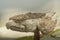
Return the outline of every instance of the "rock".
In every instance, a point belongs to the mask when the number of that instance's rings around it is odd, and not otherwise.
[[[41,13],[41,15],[40,15],[40,13],[28,13],[24,15],[18,15],[11,18],[10,19],[13,20],[12,22],[9,22],[6,24],[6,26],[8,29],[14,30],[14,31],[20,31],[20,32],[34,32],[35,29],[36,29],[36,27],[38,27],[42,34],[46,34],[54,30],[54,28],[56,27],[57,19],[53,20],[52,16],[49,16],[49,15],[44,15],[44,16],[42,16],[43,14]],[[23,17],[21,18],[21,17]],[[41,16],[42,16],[42,17]],[[18,17],[18,18],[17,18]],[[17,22],[16,21],[17,21]],[[21,21],[21,22],[20,22]]]
[[[43,17],[47,14],[43,13],[33,13],[29,12],[24,14],[14,16],[10,18],[9,19],[9,20],[13,20],[14,22],[18,23],[25,20],[30,19],[42,18]]]
[[[50,35],[48,36],[43,37],[39,40],[60,40],[60,38],[58,37],[51,37]]]

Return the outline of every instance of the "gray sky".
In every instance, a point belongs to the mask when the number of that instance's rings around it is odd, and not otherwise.
[[[33,10],[39,9],[39,8],[44,6],[44,5],[50,1],[51,0],[0,0],[0,10],[2,10],[3,8],[3,10],[7,8],[16,8],[20,9],[20,8],[24,9]]]
[[[48,11],[46,12],[53,10],[54,2],[55,1],[49,0],[0,0],[0,21],[2,21],[3,22],[8,20],[8,16],[9,17],[16,14],[21,13],[23,11],[30,11],[37,12],[40,11],[38,12],[42,11],[43,12]]]

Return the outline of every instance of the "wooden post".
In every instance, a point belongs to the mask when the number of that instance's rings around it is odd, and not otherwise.
[[[34,40],[40,40],[39,30],[37,26],[36,29],[34,32]]]

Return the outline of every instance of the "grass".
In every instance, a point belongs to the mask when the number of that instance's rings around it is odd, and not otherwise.
[[[34,40],[34,37],[32,36],[27,36],[25,37],[15,39],[17,40]]]
[[[15,40],[34,40],[34,37],[32,36],[28,36],[24,37],[18,38]],[[59,31],[60,31],[60,29],[56,29],[58,30],[53,31],[46,35],[40,35],[41,38],[45,36],[50,35],[51,37],[55,37],[57,36],[53,35],[55,33]]]

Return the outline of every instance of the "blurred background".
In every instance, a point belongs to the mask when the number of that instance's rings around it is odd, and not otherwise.
[[[30,36],[34,34],[30,32],[29,33],[19,32],[14,31],[6,29],[6,26],[5,25],[9,20],[8,21],[9,17],[10,17],[14,15],[20,14],[28,12],[39,12],[43,13],[52,12],[56,12],[57,18],[56,16],[57,20],[58,18],[57,27],[55,27],[60,29],[60,20],[59,22],[60,18],[60,0],[0,0],[0,37],[13,38],[21,37],[26,36]]]

